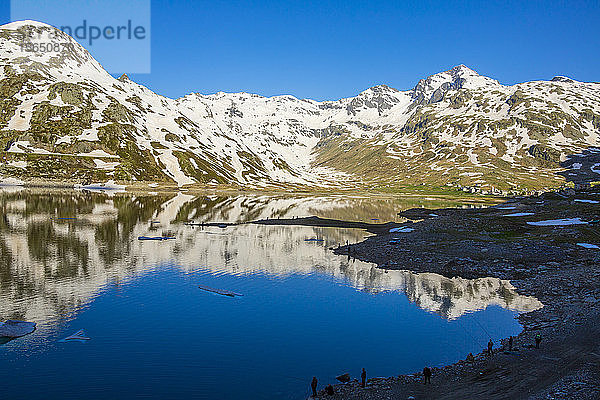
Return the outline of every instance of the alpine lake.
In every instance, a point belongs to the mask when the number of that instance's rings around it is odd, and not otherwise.
[[[493,278],[474,279],[448,278],[430,273],[378,269],[376,265],[333,254],[331,246],[362,241],[369,233],[357,229],[241,224],[233,226],[190,226],[186,222],[247,222],[252,220],[317,216],[342,220],[377,222],[398,221],[397,212],[414,207],[485,207],[481,201],[415,196],[410,197],[243,195],[171,193],[123,193],[0,188],[0,321],[15,320],[35,322],[38,328],[26,337],[0,341],[0,371],[2,375],[2,399],[194,398],[199,399],[303,399],[309,396],[312,376],[319,378],[319,390],[345,372],[357,379],[363,366],[371,377],[419,372],[425,366],[442,366],[465,358],[469,352],[480,352],[490,338],[495,342],[521,331],[515,315],[541,307],[539,300],[517,294],[509,282]],[[88,340],[63,340],[81,329]],[[204,290],[200,286],[240,294],[229,296]],[[143,236],[169,236],[170,240],[138,240]]]

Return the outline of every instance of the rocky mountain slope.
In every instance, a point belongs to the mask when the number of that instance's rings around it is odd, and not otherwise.
[[[43,23],[23,21],[0,26],[0,150],[3,158],[0,175],[7,177],[49,179],[77,182],[114,180],[126,182],[162,182],[180,186],[225,184],[245,187],[286,186],[394,187],[412,184],[477,186],[484,189],[532,189],[559,186],[568,181],[600,181],[600,109],[600,84],[578,82],[565,77],[505,86],[462,65],[419,81],[412,90],[400,91],[384,85],[372,87],[351,98],[321,102],[289,96],[266,97],[245,93],[190,94],[177,100],[161,96],[123,76],[115,80],[89,53],[69,36]],[[34,37],[64,45],[59,52],[32,52],[22,45]]]

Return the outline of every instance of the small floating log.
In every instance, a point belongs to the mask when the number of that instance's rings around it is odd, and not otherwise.
[[[139,240],[160,240],[158,241],[174,239],[176,238],[174,237],[161,236],[153,237],[143,236],[139,236],[138,239]]]
[[[197,286],[203,290],[214,293],[226,296],[233,297],[238,296],[242,296],[244,295],[234,292],[225,290],[217,289],[202,285]]]
[[[235,223],[215,222],[205,222],[199,223],[189,222],[185,222],[184,225],[191,226],[213,227],[225,228],[231,226],[240,225],[239,223]]]

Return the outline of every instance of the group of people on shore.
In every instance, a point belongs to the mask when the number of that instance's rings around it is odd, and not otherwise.
[[[428,366],[423,369],[424,380],[425,378],[424,384],[431,383],[432,370]],[[316,397],[318,395],[317,392],[318,379],[314,375],[311,382],[312,397]],[[361,375],[361,380],[360,384],[362,388],[366,388],[366,380],[367,374],[365,368],[362,368]],[[333,386],[330,384],[325,387],[325,393],[328,395],[334,395],[335,393]]]
[[[317,376],[313,376],[311,383],[312,394],[312,398],[317,396],[317,389],[318,381],[316,377]],[[361,386],[363,389],[366,385],[366,376],[367,376],[365,368],[362,368],[361,375]],[[335,394],[335,392],[332,385],[330,383],[325,389],[325,393],[329,395],[331,395]]]
[[[542,339],[540,332],[539,334],[536,334],[534,338],[535,342],[535,348],[539,350]],[[493,356],[493,346],[494,344],[492,340],[490,339],[488,343],[488,350],[487,352],[489,356]],[[513,351],[514,337],[510,336],[508,340],[508,351]],[[472,353],[468,354],[472,357]],[[469,356],[466,358],[469,359]]]
[[[424,384],[431,383],[432,372],[431,368],[426,366],[423,370]],[[317,397],[317,390],[318,380],[314,375],[311,382],[312,397]],[[363,389],[366,385],[366,372],[365,368],[362,368],[361,375],[361,386]],[[488,343],[487,351],[489,356],[493,356],[493,348],[494,344],[491,338]],[[539,350],[542,337],[538,332],[535,337],[535,348]],[[325,393],[328,395],[334,395],[335,391],[332,385],[330,383],[325,389]],[[514,339],[511,335],[508,340],[508,352],[513,350]],[[469,353],[466,360],[472,364],[475,360],[475,359],[472,353]]]

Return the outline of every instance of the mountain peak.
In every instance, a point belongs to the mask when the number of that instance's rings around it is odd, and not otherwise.
[[[484,78],[472,69],[463,64],[460,64],[448,70],[430,76],[425,79],[438,80],[449,80],[447,79],[454,80],[460,79],[469,80],[480,78]]]
[[[96,79],[108,79],[108,74],[83,46],[66,33],[51,25],[33,20],[23,20],[0,25],[0,59],[2,63],[11,64],[17,72],[34,71],[43,75],[52,75],[56,77],[71,76],[78,76],[82,79],[94,77]],[[22,43],[35,45],[41,43],[45,44],[48,49],[59,49],[50,51],[32,51],[33,45],[30,49]]]
[[[566,76],[556,76],[551,79],[552,82],[558,82],[571,83],[575,83],[576,81]]]
[[[465,74],[470,75],[475,75],[480,76],[477,72],[463,64],[458,64],[460,65],[455,66],[451,69],[445,72],[447,72],[456,75],[461,75]]]
[[[41,22],[33,20],[19,20],[21,21],[16,21],[12,22],[2,25],[0,25],[0,29],[4,29],[17,30],[23,27],[31,26],[34,27],[50,28],[55,29],[57,29],[48,24]]]
[[[382,94],[399,92],[399,90],[384,84],[380,84],[371,87],[359,93],[359,96],[364,95]]]
[[[476,72],[463,64],[460,64],[449,70],[431,75],[425,79],[421,79],[412,91],[412,96],[415,101],[420,104],[426,104],[438,102],[443,98],[444,93],[450,90],[457,90],[462,88],[473,89],[494,85],[499,85],[498,81],[480,75]]]

